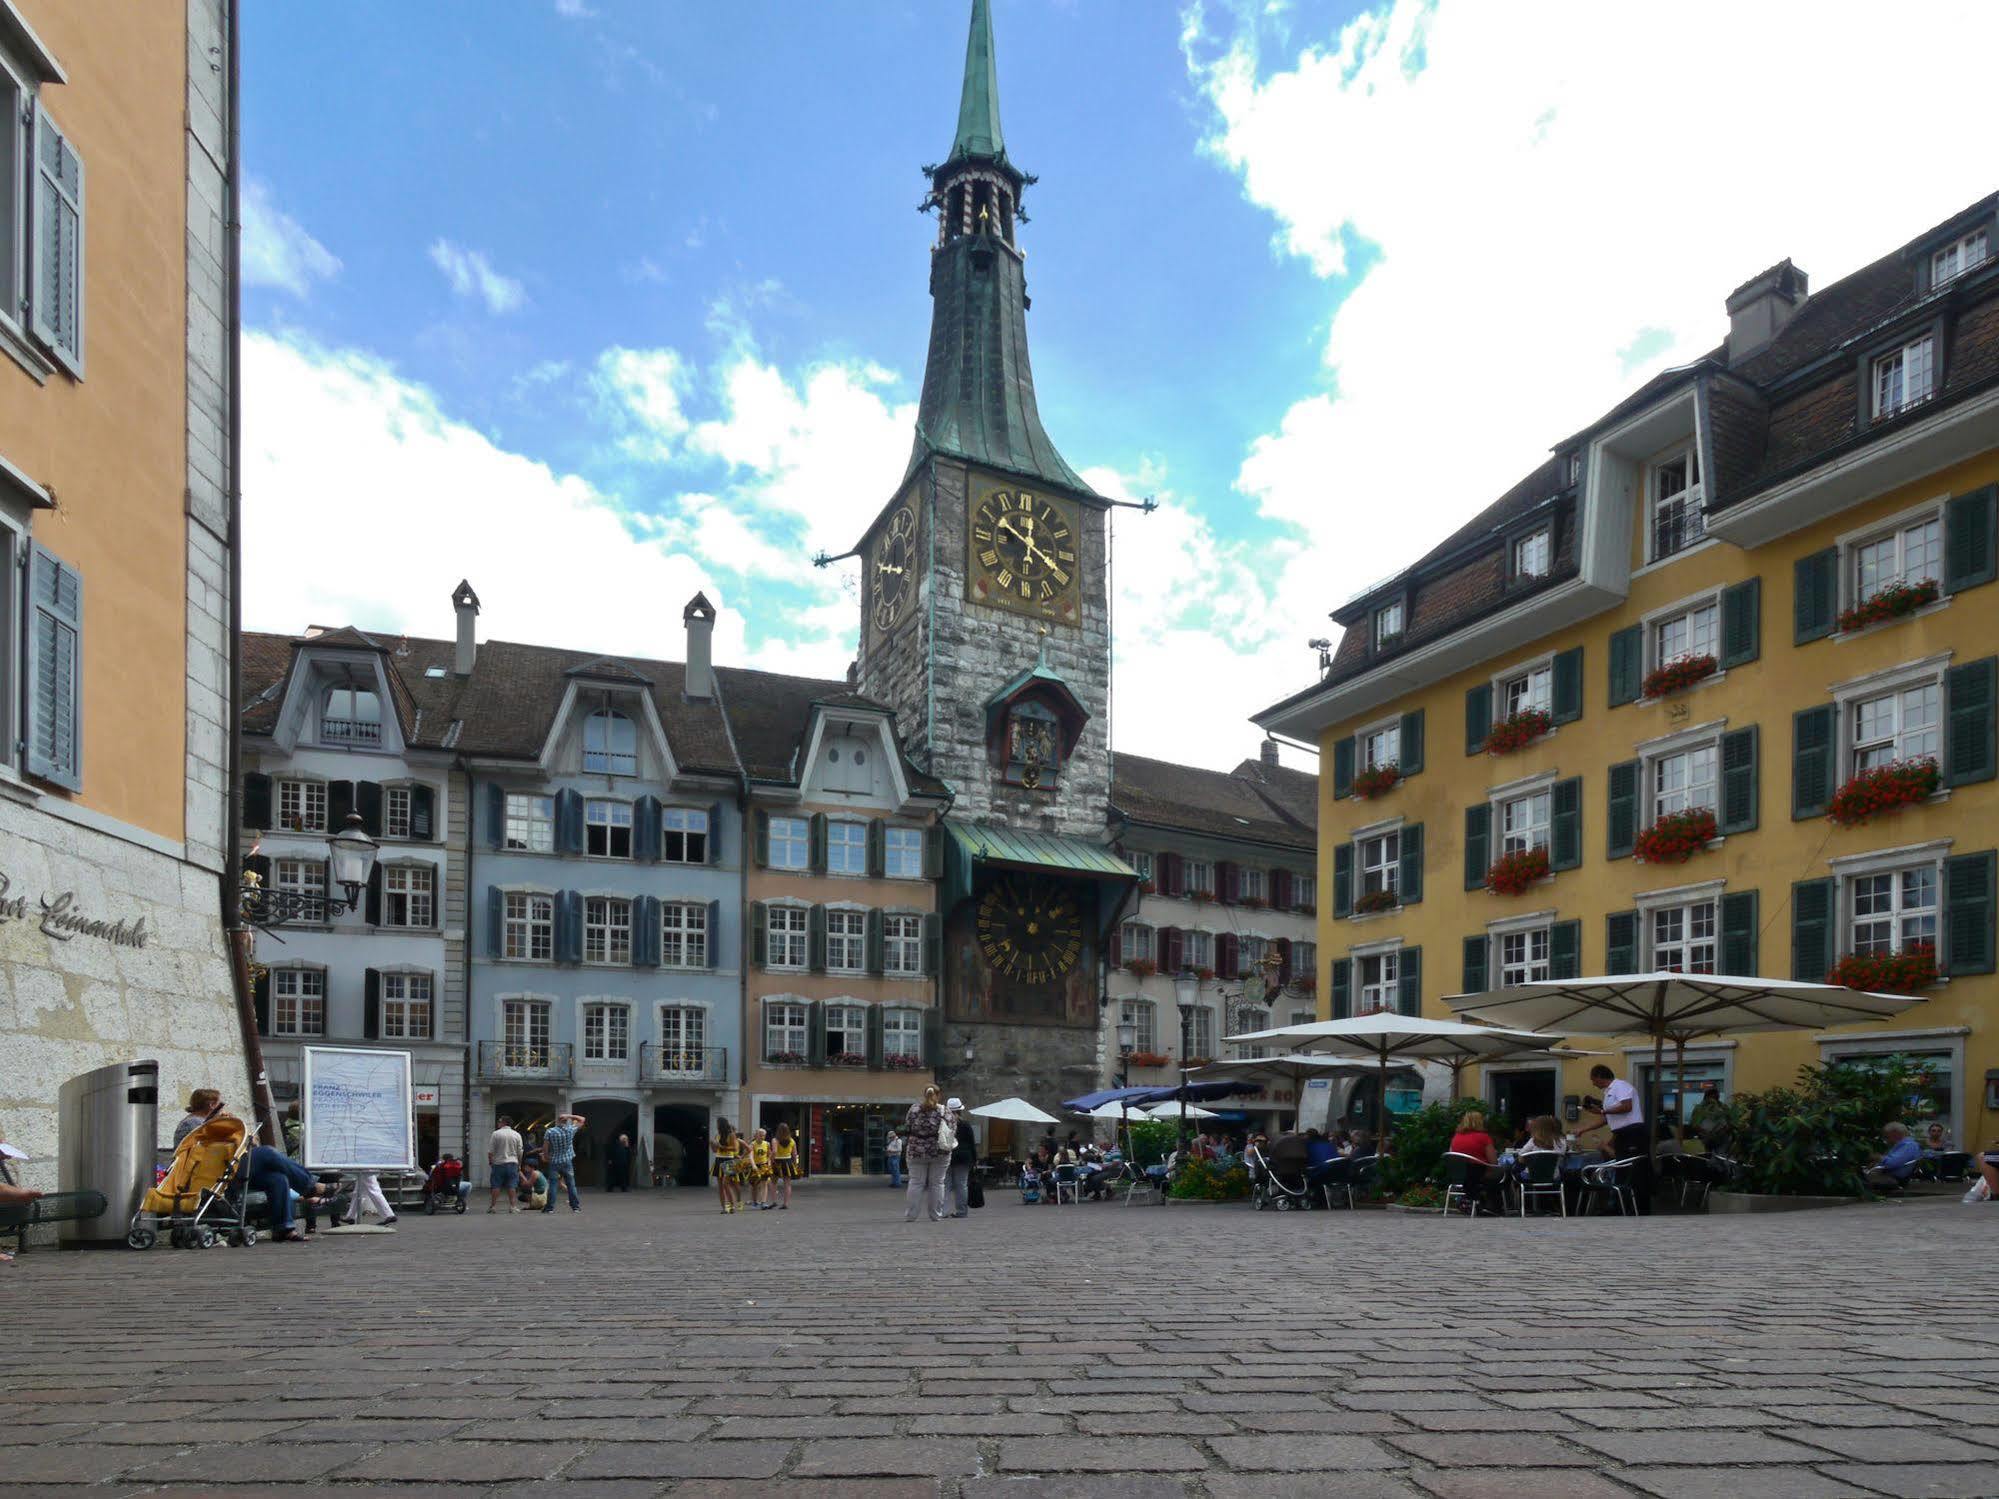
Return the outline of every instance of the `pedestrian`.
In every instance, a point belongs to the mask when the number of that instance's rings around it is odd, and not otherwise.
[[[331,1201],[331,1192],[321,1196],[323,1189],[307,1169],[282,1151],[258,1144],[250,1150],[246,1170],[249,1189],[265,1194],[275,1242],[305,1243],[309,1236],[295,1227],[292,1214],[292,1197],[295,1192],[310,1214]]]
[[[971,1129],[962,1117],[963,1101],[955,1096],[946,1101],[946,1113],[956,1133],[956,1142],[950,1156],[948,1176],[952,1217],[963,1218],[969,1216],[969,1192],[977,1148]]]
[[[712,1157],[711,1173],[717,1185],[721,1213],[727,1214],[739,1211],[739,1192],[737,1180],[737,1165],[742,1143],[728,1119],[718,1117],[716,1137],[709,1143]]]
[[[903,1176],[905,1143],[901,1134],[891,1127],[889,1131],[885,1148],[888,1173],[892,1189],[900,1189],[903,1184]]]
[[[543,1170],[548,1179],[548,1204],[542,1211],[553,1213],[558,1186],[566,1188],[568,1204],[572,1213],[580,1212],[581,1206],[575,1179],[575,1146],[577,1130],[585,1121],[582,1115],[558,1113],[542,1135]]]
[[[941,1103],[941,1091],[933,1084],[925,1087],[921,1100],[908,1109],[903,1130],[905,1163],[908,1173],[906,1222],[915,1221],[920,1207],[926,1210],[930,1221],[940,1221],[944,1215],[943,1200],[945,1182],[957,1135]]]
[[[176,1124],[171,1142],[176,1151],[184,1138],[220,1110],[222,1100],[219,1090],[205,1087],[192,1090],[188,1098],[186,1115]]]
[[[302,1147],[303,1127],[300,1105],[294,1101],[288,1108],[283,1120],[282,1131],[286,1151],[293,1159],[300,1159]]]
[[[516,1197],[533,1213],[542,1213],[547,1211],[552,1202],[548,1177],[530,1162],[522,1162]]]
[[[382,1192],[377,1172],[363,1171],[356,1173],[346,1224],[357,1225],[364,1208],[376,1212],[381,1227],[393,1227],[398,1217]]]
[[[490,1179],[489,1214],[496,1212],[502,1193],[506,1196],[510,1213],[517,1211],[514,1195],[520,1179],[523,1149],[522,1137],[513,1128],[510,1116],[499,1116],[496,1128],[490,1137],[487,1153]]]
[[[801,1175],[797,1143],[793,1136],[788,1123],[779,1122],[771,1148],[772,1167],[781,1199],[777,1204],[780,1210],[788,1210],[793,1181]]]
[[[605,1150],[605,1190],[629,1192],[632,1161],[632,1151],[629,1136],[621,1132]]]
[[[1633,1084],[1618,1078],[1610,1067],[1599,1063],[1590,1070],[1591,1083],[1602,1090],[1602,1099],[1586,1099],[1583,1107],[1598,1114],[1612,1133],[1614,1159],[1632,1159],[1631,1191],[1638,1215],[1649,1215],[1651,1208],[1650,1144],[1645,1124],[1644,1106]]]

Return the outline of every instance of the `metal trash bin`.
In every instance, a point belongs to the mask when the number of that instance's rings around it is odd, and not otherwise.
[[[102,1066],[70,1079],[61,1086],[58,1097],[58,1185],[63,1192],[98,1191],[107,1199],[108,1209],[100,1216],[60,1223],[60,1237],[65,1244],[104,1242],[122,1244],[131,1218],[146,1191],[153,1183],[158,1109],[158,1063],[151,1060]]]

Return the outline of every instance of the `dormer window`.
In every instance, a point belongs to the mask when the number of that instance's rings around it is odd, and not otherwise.
[[[629,776],[637,774],[637,732],[632,720],[612,709],[600,709],[585,719],[583,741],[583,767],[586,772]]]
[[[1374,615],[1374,646],[1379,649],[1396,643],[1404,633],[1405,617],[1404,604],[1400,599],[1377,608]]]
[[[381,706],[379,696],[374,690],[354,687],[337,687],[328,690],[322,703],[321,737],[324,742],[378,747],[382,739]]]
[[[1545,576],[1550,569],[1552,554],[1552,537],[1549,527],[1541,527],[1515,539],[1511,548],[1511,575],[1516,580],[1530,580]]]
[[[1988,230],[1982,227],[1933,252],[1931,259],[1931,285],[1932,289],[1981,265],[1988,258],[1989,248]]]
[[[1665,454],[1652,464],[1650,484],[1651,523],[1648,531],[1651,539],[1651,560],[1656,561],[1689,548],[1704,538],[1703,488],[1698,453],[1691,445]]]
[[[1874,357],[1871,374],[1872,406],[1873,418],[1878,421],[1897,415],[1929,400],[1934,394],[1934,332],[1925,332],[1921,336]]]

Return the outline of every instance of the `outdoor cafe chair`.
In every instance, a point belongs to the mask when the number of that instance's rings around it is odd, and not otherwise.
[[[1633,1156],[1583,1167],[1580,1173],[1585,1190],[1583,1210],[1586,1214],[1593,1205],[1606,1199],[1613,1203],[1621,1214],[1635,1217],[1637,1213],[1634,1183],[1635,1172],[1642,1157]]]
[[[1336,1195],[1344,1197],[1346,1207],[1351,1210],[1354,1205],[1353,1185],[1354,1163],[1352,1159],[1336,1157],[1319,1169],[1315,1179],[1308,1177],[1308,1181],[1319,1190],[1325,1209],[1334,1208]]]
[[[1962,1151],[1942,1151],[1919,1162],[1914,1173],[1915,1179],[1945,1182],[1962,1182],[1972,1175],[1972,1154]]]
[[[1440,1162],[1447,1182],[1441,1212],[1449,1214],[1454,1198],[1469,1208],[1469,1217],[1477,1217],[1489,1174],[1497,1169],[1479,1158],[1458,1152],[1446,1152]]]
[[[1127,1160],[1124,1164],[1125,1205],[1129,1206],[1137,1194],[1150,1194],[1154,1202],[1163,1202],[1166,1182],[1166,1168],[1161,1165],[1156,1176],[1149,1168],[1142,1168]]]
[[[1056,1204],[1060,1205],[1065,1199],[1072,1204],[1079,1203],[1080,1169],[1073,1165],[1061,1165],[1054,1168],[1052,1183]]]
[[[1530,1152],[1516,1156],[1514,1184],[1521,1218],[1527,1217],[1529,1199],[1552,1199],[1563,1218],[1567,1216],[1567,1201],[1563,1177],[1563,1157],[1560,1151],[1547,1150]]]

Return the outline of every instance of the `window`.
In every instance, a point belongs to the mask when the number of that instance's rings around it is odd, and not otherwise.
[[[1359,1000],[1356,1013],[1363,1014],[1378,1010],[1395,1010],[1399,995],[1399,953],[1392,951],[1358,958],[1356,964],[1359,983]]]
[[[1934,511],[1922,519],[1853,547],[1854,603],[1865,602],[1891,584],[1937,583],[1942,577],[1942,517]]]
[[[20,232],[30,216],[24,211],[36,177],[31,157],[34,86],[6,54],[0,52],[0,183],[7,195],[0,207],[0,317],[12,328],[26,300],[28,255]]]
[[[621,1004],[591,1004],[585,1006],[583,1012],[583,1060],[587,1062],[621,1062],[629,1059],[629,1008]]]
[[[771,1063],[796,1065],[805,1063],[808,1046],[809,1008],[805,1003],[787,1001],[769,1001],[765,1006],[765,1061]]]
[[[1981,227],[1933,253],[1931,259],[1931,285],[1933,289],[1983,263],[1988,256],[1988,231]]]
[[[1542,789],[1502,800],[1499,804],[1500,853],[1504,854],[1519,853],[1548,846],[1551,815],[1551,789]]]
[[[825,964],[829,971],[860,972],[866,967],[866,911],[830,909],[825,912],[826,940]]]
[[[504,896],[503,917],[503,955],[508,960],[547,961],[553,957],[554,900],[552,896],[509,892]]]
[[[386,837],[405,839],[412,837],[412,820],[413,788],[405,786],[391,786],[384,789],[383,816],[383,832]]]
[[[1185,968],[1195,970],[1212,969],[1213,959],[1213,938],[1209,932],[1197,930],[1187,930],[1182,933],[1182,960]]]
[[[662,835],[661,858],[665,863],[704,864],[709,861],[709,813],[705,810],[670,807],[662,811]]]
[[[1239,870],[1239,897],[1243,902],[1267,900],[1267,874],[1264,869],[1244,867]]]
[[[633,809],[631,803],[603,800],[586,801],[586,854],[595,857],[630,859],[632,855]]]
[[[1126,999],[1121,1002],[1120,1024],[1132,1026],[1132,1051],[1140,1053],[1158,1054],[1156,1006],[1151,1002],[1134,999]]]
[[[1404,605],[1400,600],[1380,607],[1374,614],[1374,642],[1377,648],[1391,644],[1400,638],[1404,630]]]
[[[381,913],[383,927],[429,928],[435,925],[435,867],[427,865],[391,865],[384,868]]]
[[[282,968],[271,970],[271,1016],[272,1034],[320,1036],[326,1034],[325,997],[325,972],[313,969]]]
[[[1499,934],[1495,940],[1498,951],[1499,981],[1502,986],[1545,980],[1550,977],[1550,929],[1545,926],[1522,931],[1511,931]]]
[[[1938,927],[1938,868],[1934,863],[1857,876],[1851,880],[1851,952],[1874,956],[1901,952],[1913,945],[1935,945]]]
[[[1152,961],[1154,957],[1154,930],[1151,926],[1137,922],[1124,922],[1120,930],[1120,954],[1126,964],[1136,961]]]
[[[1401,830],[1358,839],[1361,846],[1361,885],[1358,895],[1393,894],[1401,875]]]
[[[1269,950],[1268,941],[1260,936],[1242,935],[1238,943],[1238,962],[1241,973],[1261,972],[1261,965]]]
[[[1919,1141],[1931,1123],[1942,1123],[1953,1139],[1957,1139],[1957,1079],[1962,1066],[1961,1048],[1930,1050],[1898,1044],[1878,1044],[1863,1050],[1841,1050],[1829,1045],[1821,1047],[1825,1062],[1880,1071],[1891,1055],[1902,1055],[1918,1072],[1914,1091],[1906,1098],[1903,1116]],[[1971,1101],[1975,1103],[1977,1096],[1973,1091]]]
[[[699,1074],[705,1071],[705,1010],[698,1006],[667,1004],[659,1007],[661,1058],[661,1071]]]
[[[1710,743],[1662,755],[1650,762],[1651,816],[1653,820],[1670,813],[1718,808],[1716,783],[1718,752],[1716,744]]]
[[[506,798],[505,848],[510,851],[552,852],[554,846],[554,798],[542,795],[511,793]]]
[[[1294,1010],[1290,1015],[1289,1024],[1294,1027],[1308,1025],[1316,1023],[1318,1019],[1316,1012],[1311,1010]]]
[[[1649,912],[1651,947],[1651,967],[1653,971],[1710,974],[1717,973],[1717,902],[1710,900],[1655,908]]]
[[[1316,906],[1316,876],[1296,875],[1293,880],[1293,904],[1296,909],[1309,909]]]
[[[507,1068],[521,1070],[546,1070],[552,1062],[551,1033],[551,1005],[545,1000],[514,999],[503,1002],[503,1048],[504,1064]]]
[[[1690,657],[1717,656],[1719,605],[1713,598],[1685,610],[1653,622],[1651,633],[1652,658],[1650,664],[1655,667]]]
[[[327,892],[327,866],[323,861],[304,859],[278,859],[273,866],[274,882],[278,890],[313,897],[323,900]],[[323,920],[325,912],[322,908],[319,914]]]
[[[1399,764],[1399,720],[1359,734],[1359,768],[1364,769]]]
[[[433,979],[428,973],[384,972],[380,979],[380,1034],[383,1039],[431,1039],[432,1033]]]
[[[1550,713],[1552,701],[1552,664],[1543,664],[1501,681],[1499,696],[1505,718],[1532,710]]]
[[[1152,853],[1143,851],[1130,853],[1127,857],[1127,861],[1141,881],[1152,881],[1154,877],[1154,863]]]
[[[802,906],[774,906],[767,907],[767,967],[805,969],[808,961],[808,909]]]
[[[768,853],[770,868],[789,870],[804,870],[809,866],[810,857],[809,821],[803,817],[773,817],[769,819]]]
[[[285,830],[303,832],[327,832],[327,785],[323,782],[286,779],[278,781],[278,797],[279,827]]]
[[[1550,569],[1552,550],[1550,529],[1541,528],[1515,539],[1511,549],[1511,568],[1514,579],[1531,579],[1546,575]]]
[[[1926,757],[1936,759],[1940,750],[1941,687],[1935,679],[1851,703],[1852,767],[1856,774],[1897,760]]]
[[[1657,461],[1651,469],[1651,556],[1654,561],[1684,550],[1702,539],[1704,530],[1702,482],[1697,452],[1690,446]]]
[[[825,1053],[829,1065],[865,1066],[867,1055],[866,1022],[867,1012],[865,1007],[852,1004],[829,1003],[824,1007]]]
[[[1874,419],[1879,420],[1894,416],[1928,400],[1934,392],[1934,334],[1927,333],[1877,358],[1873,362],[1871,387]]]
[[[925,832],[918,828],[889,827],[884,830],[884,873],[891,878],[917,879],[923,877]]]
[[[1294,978],[1315,977],[1317,972],[1316,951],[1316,943],[1309,941],[1293,941],[1291,948],[1291,970]]]
[[[905,1059],[911,1064],[920,1064],[923,1051],[923,1016],[921,1012],[907,1009],[887,1009],[882,1015],[883,1051],[885,1059]]]
[[[608,709],[600,709],[585,719],[583,734],[583,767],[585,771],[610,775],[630,776],[637,774],[637,737],[635,725],[624,714]]]
[[[1213,1057],[1215,1049],[1215,1011],[1208,1006],[1188,1006],[1180,1009],[1181,1047],[1183,1064],[1190,1059]]]
[[[705,968],[708,964],[708,907],[698,904],[668,903],[662,906],[661,966],[676,968]]]
[[[1635,1069],[1635,1083],[1648,1089],[1647,1096],[1657,1098],[1657,1110],[1662,1120],[1671,1121],[1677,1113],[1682,1124],[1691,1125],[1694,1114],[1707,1098],[1711,1087],[1716,1098],[1725,1102],[1731,1095],[1728,1078],[1728,1065],[1725,1060],[1699,1059],[1690,1054],[1681,1063],[1669,1057],[1656,1076],[1649,1060],[1639,1062]],[[1680,1093],[1683,1068],[1685,1093]]]
[[[625,899],[590,897],[584,901],[584,962],[591,964],[630,965],[632,953],[632,903]]]
[[[867,827],[864,823],[848,821],[832,821],[827,824],[827,871],[833,874],[862,876],[867,874]]]
[[[1214,870],[1211,862],[1197,859],[1187,859],[1183,865],[1184,887],[1188,894],[1212,894],[1214,890]]]
[[[919,915],[886,915],[883,922],[884,936],[883,967],[887,975],[914,976],[920,974],[922,966],[921,946],[922,920]]]
[[[328,690],[322,702],[321,739],[329,743],[375,746],[382,742],[381,706],[378,694],[369,688],[337,687]]]

